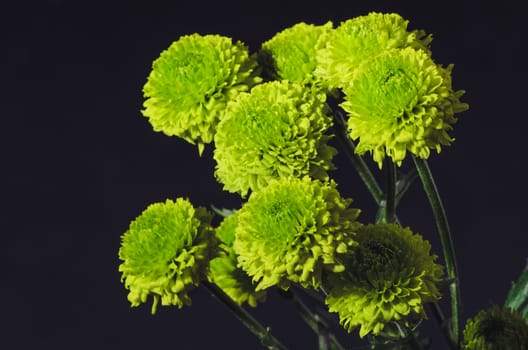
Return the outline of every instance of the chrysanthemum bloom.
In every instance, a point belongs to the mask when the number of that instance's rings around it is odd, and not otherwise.
[[[260,55],[271,59],[272,73],[276,75],[276,78],[288,80],[302,84],[315,84],[319,81],[314,74],[316,66],[316,52],[324,46],[327,40],[328,35],[333,27],[332,21],[322,25],[314,25],[301,22],[278,33],[273,37],[262,45],[262,49]]]
[[[255,307],[257,303],[265,301],[266,297],[266,290],[255,291],[255,285],[252,281],[252,279],[247,273],[237,266],[237,257],[233,248],[233,244],[235,237],[235,230],[238,224],[238,214],[236,213],[225,218],[216,230],[216,234],[221,242],[220,247],[222,251],[219,256],[213,259],[210,264],[210,279],[238,304],[246,302],[251,306]]]
[[[145,98],[143,115],[148,118],[155,131],[160,131],[170,136],[177,136],[197,145],[201,155],[204,145],[212,141],[218,123],[228,100],[241,91],[245,91],[260,80],[253,72],[257,61],[248,55],[248,48],[241,42],[233,43],[231,38],[218,35],[207,35],[191,34],[179,38],[153,62],[152,70],[143,89]]]
[[[413,234],[410,229],[393,224],[373,224],[360,228],[356,237],[358,244],[344,259],[345,272],[329,274],[326,287],[330,290],[326,300],[330,312],[337,312],[344,328],[350,332],[356,327],[360,327],[359,333],[361,338],[370,333],[375,335],[382,331],[387,323],[400,320],[405,323],[413,319],[425,318],[424,303],[439,300],[440,294],[436,285],[441,279],[443,271],[441,266],[435,263],[436,255],[430,255],[430,244],[417,234]]]
[[[291,282],[297,282],[306,287],[316,288],[320,285],[322,270],[341,271],[343,267],[338,257],[355,245],[355,233],[360,225],[356,220],[360,210],[349,207],[351,200],[342,198],[336,188],[335,183],[325,183],[305,177],[303,179],[293,178],[283,178],[273,181],[264,189],[252,193],[249,199],[239,211],[239,221],[235,233],[234,249],[238,257],[239,266],[253,277],[253,281],[258,283],[256,290],[262,290],[274,285],[287,289]]]
[[[468,320],[464,332],[463,350],[523,350],[528,349],[528,325],[521,315],[513,309],[494,306],[489,309],[480,311],[474,318]]]
[[[264,83],[253,88],[250,93],[240,93],[236,100],[230,103],[224,119],[220,122],[215,138],[214,158],[217,163],[215,174],[219,182],[224,183],[224,190],[246,196],[249,190],[256,191],[266,186],[271,179],[290,176],[301,177],[307,175],[317,179],[328,179],[327,170],[333,168],[332,159],[337,151],[327,143],[331,136],[324,134],[332,124],[332,118],[328,115],[325,106],[326,95],[304,86],[284,80]]]
[[[381,169],[386,154],[395,163],[400,166],[408,151],[424,160],[429,157],[431,148],[440,153],[442,145],[448,146],[453,140],[448,134],[456,120],[455,113],[462,112],[469,106],[459,100],[464,91],[453,91],[451,84],[452,65],[446,68],[436,64],[424,51],[407,48],[389,50],[363,63],[357,68],[355,77],[344,91],[346,100],[340,105],[349,114],[348,125],[350,137],[355,140],[360,139],[355,152],[362,154],[369,151]]]
[[[388,49],[411,47],[429,52],[428,46],[433,38],[422,30],[407,31],[408,21],[403,19],[400,15],[393,13],[385,14],[372,12],[367,15],[353,18],[343,22],[332,32],[325,47],[318,51],[316,58],[317,66],[315,73],[331,87],[343,88],[348,85],[354,74],[357,67],[365,60],[375,56]]]
[[[175,202],[170,200],[163,203],[155,203],[148,206],[144,212],[131,223],[129,229],[122,237],[122,243],[119,253],[119,257],[123,262],[119,267],[125,287],[129,290],[128,299],[134,307],[144,303],[150,294],[153,298],[152,313],[154,313],[160,300],[162,305],[176,305],[180,308],[184,305],[190,305],[191,301],[188,292],[206,278],[210,260],[216,253],[218,244],[211,224],[212,214],[202,207],[194,208],[187,199],[178,198]]]

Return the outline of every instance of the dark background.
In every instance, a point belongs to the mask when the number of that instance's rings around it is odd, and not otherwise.
[[[335,23],[372,11],[397,12],[410,21],[410,29],[421,28],[434,35],[432,50],[437,63],[454,63],[453,88],[468,91],[463,100],[470,104],[470,110],[462,114],[452,134],[457,142],[429,160],[450,218],[459,264],[465,318],[474,315],[479,309],[503,301],[510,284],[522,270],[527,254],[526,221],[528,188],[524,171],[527,67],[525,13],[511,1],[399,1],[249,2],[239,3],[191,1],[91,1],[45,0],[4,2],[0,9],[1,87],[2,227],[0,246],[0,348],[9,349],[259,349],[259,342],[201,287],[192,294],[193,307],[163,308],[153,317],[148,306],[131,309],[117,271],[120,236],[149,203],[180,196],[189,197],[195,205],[235,207],[240,203],[236,196],[224,193],[214,178],[210,146],[200,159],[195,147],[182,140],[153,132],[146,119],[141,116],[142,90],[152,61],[179,36],[195,32],[223,34],[245,42],[252,51],[279,31],[301,21],[320,25],[331,19]],[[316,339],[295,313],[293,307],[272,291],[268,303],[251,311],[292,349],[316,349]],[[401,221],[430,240],[437,254],[442,256],[433,219],[419,183],[414,184],[398,211]],[[374,203],[342,155],[335,160],[340,170],[332,173],[344,195],[355,199],[355,206],[363,208],[362,221],[373,220]],[[435,334],[435,349],[445,348],[431,321],[425,329]],[[346,338],[344,331],[337,332],[350,345],[358,332]]]

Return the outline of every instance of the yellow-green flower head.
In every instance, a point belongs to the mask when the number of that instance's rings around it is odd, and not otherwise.
[[[317,62],[316,75],[327,82],[332,87],[342,88],[348,85],[354,74],[357,67],[365,60],[375,56],[388,49],[410,47],[429,51],[428,46],[433,38],[421,30],[407,31],[408,21],[403,19],[400,15],[393,13],[384,14],[372,12],[367,15],[353,18],[343,22],[332,32],[325,47],[318,51],[316,58]]]
[[[272,38],[262,45],[261,55],[269,55],[272,61],[274,72],[279,79],[284,79],[303,84],[314,84],[318,80],[314,74],[316,66],[316,52],[324,46],[329,33],[333,27],[332,21],[322,25],[314,25],[301,22],[278,33]]]
[[[200,35],[196,33],[180,37],[153,62],[152,70],[143,89],[145,98],[143,115],[148,118],[155,131],[160,131],[170,136],[178,136],[193,144],[197,144],[201,155],[205,144],[212,141],[218,123],[228,100],[241,91],[245,91],[260,80],[253,72],[257,61],[248,55],[248,48],[239,41],[233,43],[231,38],[218,35]]]
[[[225,218],[216,230],[216,234],[221,242],[220,246],[222,250],[221,254],[210,262],[210,279],[228,295],[232,299],[240,305],[246,302],[251,306],[256,307],[257,303],[265,301],[267,292],[264,290],[256,291],[252,279],[247,273],[237,266],[237,257],[233,249],[233,244],[235,237],[235,230],[238,224],[238,214],[236,213]]]
[[[413,234],[410,229],[393,224],[373,224],[360,228],[356,238],[358,245],[344,258],[345,272],[329,274],[328,281],[329,294],[326,299],[330,312],[338,312],[342,326],[350,332],[356,327],[360,327],[359,333],[361,338],[370,333],[375,335],[382,331],[387,323],[400,320],[405,323],[414,318],[425,318],[424,303],[439,300],[440,294],[436,285],[441,279],[443,270],[441,266],[435,263],[436,255],[430,255],[430,244],[417,234]]]
[[[250,189],[255,191],[264,187],[273,179],[292,176],[299,177],[307,175],[317,179],[328,179],[327,170],[333,169],[332,159],[337,151],[326,143],[331,137],[324,134],[332,124],[332,118],[328,115],[325,106],[326,95],[304,86],[284,80],[264,83],[253,88],[250,93],[240,93],[236,100],[230,103],[224,119],[220,122],[215,138],[214,158],[217,163],[215,174],[219,182],[224,183],[224,190],[238,193],[245,197]]]
[[[234,250],[238,256],[239,266],[253,277],[253,281],[258,283],[256,290],[262,290],[275,285],[287,289],[292,281],[307,287],[317,288],[320,284],[323,270],[340,271],[344,268],[337,258],[356,244],[355,233],[360,225],[356,220],[360,210],[349,207],[351,200],[342,198],[336,188],[335,183],[325,183],[305,177],[301,178],[283,178],[273,181],[264,189],[252,193],[248,201],[239,211],[239,222],[235,232]]]
[[[355,152],[362,154],[369,151],[381,169],[386,154],[395,163],[400,166],[408,151],[425,160],[430,154],[430,148],[440,152],[442,145],[448,146],[453,140],[448,134],[456,120],[455,113],[461,112],[467,109],[468,105],[460,102],[459,98],[465,91],[454,92],[451,85],[451,77],[452,65],[446,68],[436,64],[424,51],[407,48],[388,50],[360,65],[354,78],[349,86],[344,89],[345,100],[340,106],[349,114],[348,125],[350,137],[355,140],[360,139]]]
[[[125,287],[129,290],[128,299],[134,307],[146,302],[149,295],[153,297],[152,313],[154,313],[160,300],[162,305],[176,305],[180,308],[184,305],[190,305],[191,299],[187,293],[207,277],[209,263],[212,257],[216,255],[218,243],[211,225],[212,214],[202,207],[195,208],[187,199],[177,198],[176,201],[168,200],[148,206],[139,217],[132,221],[128,230],[122,237],[122,242],[119,252],[119,257],[123,262],[119,267]]]
[[[519,312],[509,308],[502,308],[495,305],[489,309],[480,311],[475,317],[467,321],[464,333],[463,350],[523,350],[528,349],[528,325]]]

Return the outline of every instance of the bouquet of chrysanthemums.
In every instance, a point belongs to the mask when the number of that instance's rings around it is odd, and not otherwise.
[[[436,64],[431,55],[431,35],[422,30],[408,30],[408,21],[397,14],[372,13],[341,22],[337,27],[330,22],[320,25],[298,23],[280,32],[262,44],[257,52],[250,53],[246,45],[225,36],[192,34],[180,37],[155,60],[143,90],[145,99],[143,113],[155,131],[181,138],[197,146],[200,156],[209,144],[214,145],[215,177],[226,191],[240,195],[240,207],[236,209],[194,207],[188,198],[175,198],[149,205],[131,224],[122,237],[119,270],[132,307],[152,300],[152,314],[161,305],[190,306],[189,291],[202,285],[221,300],[269,349],[286,349],[282,343],[249,313],[244,304],[255,307],[265,301],[268,290],[276,287],[296,303],[302,316],[318,335],[319,349],[346,349],[331,332],[332,315],[347,330],[369,340],[367,349],[427,349],[431,343],[418,332],[422,321],[428,318],[438,322],[451,349],[528,349],[528,269],[524,270],[517,282],[512,285],[503,305],[495,305],[464,321],[460,313],[460,297],[456,261],[447,218],[427,161],[433,150],[437,153],[453,142],[450,132],[459,114],[469,108],[461,99],[464,91],[452,87],[452,65]],[[411,228],[401,226],[395,209],[412,181],[420,179],[436,220],[445,266],[439,264],[429,242]],[[379,207],[374,218],[360,218],[360,209],[352,207],[352,199],[342,197],[338,185],[330,175],[337,150],[346,154]],[[388,181],[381,187],[363,157],[370,156]],[[302,301],[311,298],[325,310],[312,309]],[[442,310],[438,302],[442,296],[449,299],[449,310]],[[415,165],[405,174],[401,169],[402,162],[410,160]],[[337,139],[339,148],[328,141]]]

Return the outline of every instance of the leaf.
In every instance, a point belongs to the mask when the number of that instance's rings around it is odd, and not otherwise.
[[[512,283],[512,285],[507,295],[505,302],[505,306],[511,308],[515,310],[521,311],[521,307],[528,301],[528,263],[527,263],[519,278],[517,282]],[[526,319],[526,312],[525,317]]]

